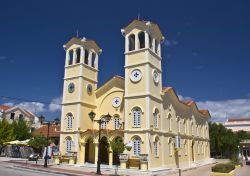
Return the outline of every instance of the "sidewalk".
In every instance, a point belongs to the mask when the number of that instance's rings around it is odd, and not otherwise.
[[[57,174],[62,174],[72,176],[84,175],[89,176],[96,175],[96,166],[95,166],[91,164],[85,166],[75,165],[64,164],[56,165],[50,160],[47,168],[43,168],[44,162],[44,160],[40,159],[36,165],[36,161],[28,161],[27,159],[13,158],[0,157],[0,164],[5,165],[11,166],[13,167],[34,170],[43,172],[47,172]],[[141,171],[137,169],[128,169],[124,170],[119,168],[118,173],[120,175],[135,175],[133,176],[140,175],[174,175],[172,176],[178,175],[178,170],[174,169],[169,169],[154,171]],[[194,176],[193,174],[197,172],[205,174],[205,170],[209,171],[211,167],[211,165],[205,165],[203,166],[195,167],[191,168],[187,168],[182,170],[183,175],[189,175],[189,173],[193,173],[190,175]],[[115,171],[115,167],[111,168],[108,167],[110,166],[105,165],[101,165],[101,171],[103,175],[114,175]]]

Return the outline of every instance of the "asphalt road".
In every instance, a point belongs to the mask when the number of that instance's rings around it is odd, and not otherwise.
[[[55,174],[44,172],[36,171],[27,169],[19,168],[11,166],[5,165],[1,165],[1,162],[0,164],[0,176],[60,176],[58,175],[63,176],[62,174]]]

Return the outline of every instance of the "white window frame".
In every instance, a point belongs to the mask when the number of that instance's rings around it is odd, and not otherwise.
[[[107,127],[107,121],[103,120],[102,122],[101,120],[101,129],[106,129]]]
[[[157,137],[154,142],[154,153],[155,157],[159,157],[159,140]]]
[[[172,131],[172,117],[170,113],[168,116],[168,131]]]
[[[139,107],[135,107],[135,109],[134,107],[132,111],[133,119],[133,127],[140,128],[141,126],[141,120],[142,112],[140,108]]]
[[[137,137],[133,139],[133,155],[135,156],[139,156],[141,152],[141,139]]]
[[[119,128],[120,122],[119,124],[120,119],[119,116],[115,116],[114,119],[114,127],[115,129],[119,129]]]
[[[154,121],[154,125],[153,123],[154,128],[158,128],[159,126],[159,121],[158,117],[159,119],[158,115],[159,117],[159,113],[158,109],[155,109],[154,114],[153,112]]]
[[[69,136],[69,138],[66,138],[66,152],[71,152],[72,150],[72,140]]]
[[[72,113],[68,113],[67,116],[67,129],[72,129],[73,125],[73,114]]]

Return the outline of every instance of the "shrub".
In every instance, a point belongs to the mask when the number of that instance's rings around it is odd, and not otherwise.
[[[219,164],[216,164],[216,165],[212,167],[212,172],[227,173],[228,173],[235,169],[235,165],[231,163],[223,163]]]

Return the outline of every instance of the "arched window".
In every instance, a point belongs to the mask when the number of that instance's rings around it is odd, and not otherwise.
[[[139,137],[135,137],[133,140],[133,152],[134,156],[139,156],[141,151],[141,139]]]
[[[153,112],[154,120],[154,128],[158,128],[158,122],[159,114],[159,110],[157,109],[156,108],[154,114]]]
[[[168,150],[169,156],[172,156],[173,152],[173,143],[172,138],[169,138],[168,146],[169,144],[168,148],[169,146]]]
[[[187,134],[187,120],[185,118],[183,122],[184,130],[184,134]]]
[[[118,115],[115,115],[114,118],[114,127],[115,129],[119,129],[119,124],[120,126],[119,119],[120,119]]]
[[[101,129],[106,129],[107,127],[107,120],[106,122],[105,120],[101,122]]]
[[[179,116],[178,118],[177,116],[177,126],[178,132],[179,134],[181,130],[180,121],[181,121]]]
[[[186,156],[188,151],[187,140],[184,140],[184,155]]]
[[[149,48],[153,49],[152,48],[152,38],[150,34],[149,35]]]
[[[155,53],[158,54],[158,51],[159,43],[156,39],[155,41]]]
[[[80,63],[81,51],[81,49],[79,47],[76,51],[76,54],[77,58],[76,59],[76,63]]]
[[[138,35],[139,41],[139,48],[145,48],[145,33],[144,32],[140,32]]]
[[[72,141],[71,137],[67,136],[69,137],[66,137],[66,152],[70,152],[72,149]]]
[[[141,125],[141,109],[139,107],[135,107],[134,109],[133,107],[133,127],[140,127]]]
[[[85,50],[85,52],[84,63],[88,65],[88,60],[89,54],[88,50]]]
[[[73,50],[70,50],[69,53],[69,60],[68,65],[72,65],[73,63]]]
[[[159,139],[160,138],[156,137],[154,143],[154,154],[157,158],[159,155]]]
[[[128,37],[129,41],[129,51],[135,50],[135,36],[136,35],[132,34]]]
[[[91,65],[94,69],[95,68],[95,64],[96,54],[94,53],[92,53],[92,58]]]
[[[172,118],[170,113],[168,116],[168,130],[171,131],[172,129]]]
[[[69,129],[73,128],[72,127],[73,116],[72,113],[68,113],[67,116],[67,128]]]

